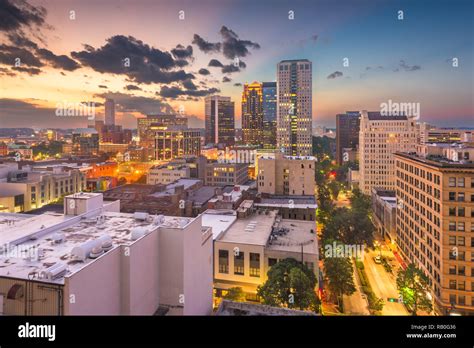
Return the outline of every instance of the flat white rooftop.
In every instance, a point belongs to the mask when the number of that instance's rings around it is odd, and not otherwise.
[[[139,227],[151,232],[161,227],[182,229],[186,227],[194,218],[164,216],[159,225],[149,221],[136,219],[134,214],[105,212],[88,217],[82,216],[65,216],[61,214],[47,213],[29,218],[18,219],[14,224],[8,224],[0,233],[0,246],[3,250],[0,254],[0,276],[24,279],[31,279],[33,274],[39,274],[57,263],[66,264],[67,268],[65,273],[54,279],[50,280],[35,278],[35,280],[58,284],[64,284],[64,277],[72,274],[84,268],[96,259],[87,258],[83,261],[76,259],[71,253],[73,248],[81,245],[86,242],[97,239],[103,236],[109,236],[112,242],[112,250],[122,245],[131,245],[136,241],[131,238],[132,229]],[[52,238],[58,236],[62,236],[62,242],[56,244]],[[32,258],[25,257],[25,253],[36,256]],[[0,214],[0,223],[6,219]],[[5,227],[6,222],[0,226]]]
[[[215,240],[233,224],[237,219],[236,212],[232,210],[214,210],[208,209],[201,215],[202,219],[202,226],[212,227],[213,239]]]

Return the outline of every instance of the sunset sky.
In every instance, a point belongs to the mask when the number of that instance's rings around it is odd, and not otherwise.
[[[239,126],[242,83],[256,81],[276,81],[276,65],[280,60],[305,58],[313,61],[313,125],[335,126],[335,114],[350,110],[380,110],[379,104],[387,101],[420,103],[422,121],[442,126],[474,126],[474,2],[469,0],[394,1],[330,0],[297,1],[293,0],[100,0],[80,0],[19,1],[7,0],[0,3],[0,127],[73,127],[87,125],[86,118],[62,118],[55,116],[56,103],[93,101],[98,103],[98,114],[102,116],[104,97],[112,97],[117,101],[117,121],[127,127],[136,127],[135,117],[144,113],[177,110],[181,104],[194,125],[203,126],[204,96],[214,94],[229,96],[235,101]],[[231,64],[236,57],[241,61],[239,69]],[[130,67],[124,67],[123,59],[130,57]],[[403,10],[404,20],[398,20],[398,10]],[[349,58],[349,67],[343,66],[344,58]],[[294,20],[289,19],[288,11],[294,11]],[[459,66],[453,68],[453,58],[457,58]],[[15,67],[15,58],[20,58],[21,65]],[[184,21],[178,16],[184,10]],[[69,17],[74,10],[75,20]]]

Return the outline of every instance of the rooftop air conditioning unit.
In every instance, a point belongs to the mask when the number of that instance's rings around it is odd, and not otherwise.
[[[134,219],[138,220],[142,220],[144,221],[148,219],[149,215],[148,213],[144,212],[135,212],[134,215]]]
[[[67,270],[67,265],[63,263],[59,262],[51,266],[41,273],[41,278],[49,280],[53,280],[63,275]]]

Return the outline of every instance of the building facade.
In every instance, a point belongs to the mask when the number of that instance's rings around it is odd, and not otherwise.
[[[301,60],[285,60],[278,63],[277,68],[277,146],[285,155],[296,156],[308,156],[312,155],[312,64],[308,59]]]
[[[245,184],[248,180],[248,164],[242,163],[224,163],[215,162],[211,163],[206,163],[206,173],[205,184],[211,186],[223,186],[232,185],[232,186]]]
[[[262,145],[263,139],[263,92],[262,83],[254,82],[250,84],[244,84],[244,89],[242,95],[242,123],[243,141],[245,144],[256,145]]]
[[[73,131],[72,136],[72,154],[79,156],[84,156],[97,155],[99,152],[99,135],[95,129],[91,128],[81,128]]]
[[[274,149],[277,145],[276,141],[277,121],[277,86],[276,82],[262,82],[262,96],[263,118],[263,148],[270,149]]]
[[[435,304],[444,315],[456,313],[474,315],[474,165],[472,161],[465,163],[438,159],[434,160],[415,155],[397,153],[395,157],[396,173],[396,193],[398,202],[396,231],[397,245],[407,263],[413,263],[428,276]]]
[[[340,114],[336,115],[336,162],[340,165],[344,163],[349,161],[349,152],[344,149],[351,149],[356,151],[358,147],[359,143],[360,117],[360,112],[353,112],[349,111],[344,114]],[[344,153],[348,153],[346,156]]]
[[[380,188],[388,190],[394,190],[396,185],[395,172],[396,174],[394,155],[395,152],[416,152],[416,127],[414,119],[404,116],[383,116],[376,112],[361,111],[361,116],[359,138],[359,162],[360,182],[359,187],[364,194],[371,195],[372,188]]]
[[[105,126],[114,126],[115,124],[115,103],[113,99],[106,99],[105,104]]]
[[[235,110],[234,103],[230,97],[216,96],[209,96],[205,98],[205,144],[223,144],[227,146],[234,145],[235,141]]]
[[[274,195],[297,195],[302,196],[315,194],[315,158],[311,156],[302,157],[286,156],[278,152],[273,155],[258,157],[258,162],[257,187],[259,193]]]

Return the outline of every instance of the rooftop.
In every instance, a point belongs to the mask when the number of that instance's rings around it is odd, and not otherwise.
[[[0,236],[0,245],[3,249],[0,255],[0,276],[6,276],[24,279],[32,279],[35,274],[39,281],[60,284],[64,284],[64,277],[79,271],[95,260],[95,258],[85,257],[85,259],[78,258],[76,253],[73,253],[73,248],[77,247],[86,248],[85,243],[95,240],[99,242],[111,241],[111,251],[121,245],[132,245],[137,238],[132,238],[134,230],[144,234],[150,233],[161,226],[180,229],[185,228],[194,219],[190,218],[162,216],[158,217],[144,216],[138,217],[133,214],[110,212],[97,213],[78,216],[65,216],[61,214],[49,213],[20,219],[2,229]],[[64,265],[66,272],[52,279],[44,279],[39,276],[50,267],[57,264]],[[0,223],[5,220],[4,214],[0,214]]]
[[[227,210],[223,209],[219,210],[214,210],[208,209],[201,215],[202,219],[202,226],[212,227],[213,237],[214,240],[218,239],[222,232],[226,231],[236,220],[237,218],[236,212],[233,210]]]
[[[242,302],[238,302],[226,300],[222,300],[222,301],[215,315],[220,316],[316,316],[317,314],[313,312],[292,309],[286,308],[274,307],[265,305]]]
[[[432,167],[436,167],[442,169],[474,169],[474,162],[468,163],[463,163],[451,161],[445,158],[439,157],[440,158],[431,157],[428,159],[420,156],[414,153],[408,153],[396,152],[394,156],[412,160],[419,163],[427,165]]]
[[[255,206],[268,207],[284,208],[285,207],[290,208],[290,204],[292,208],[298,208],[303,209],[308,208],[315,209],[317,208],[317,204],[315,200],[314,196],[273,196],[270,198],[261,198],[259,203],[255,203]]]

